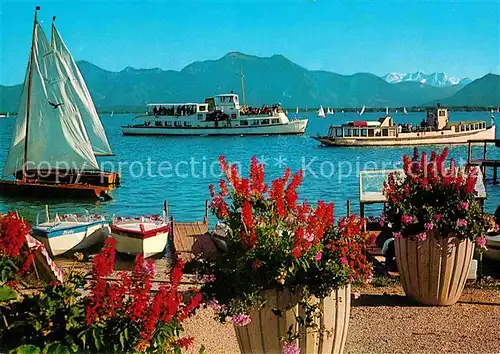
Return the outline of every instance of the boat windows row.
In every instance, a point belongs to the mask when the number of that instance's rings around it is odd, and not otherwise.
[[[263,125],[275,124],[279,124],[279,119],[261,119],[259,120],[243,120],[239,121],[239,126],[256,126]],[[180,121],[155,121],[154,124],[155,127],[192,127],[192,121]],[[147,126],[151,126],[153,123],[148,121],[144,123]],[[238,126],[236,122],[229,125]]]

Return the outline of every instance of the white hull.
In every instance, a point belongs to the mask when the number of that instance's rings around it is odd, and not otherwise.
[[[405,146],[447,144],[464,144],[468,142],[468,140],[478,140],[495,139],[495,127],[493,126],[486,129],[473,132],[448,133],[439,131],[433,132],[425,132],[419,133],[421,136],[416,136],[417,133],[402,133],[397,137],[380,137],[346,138],[324,137],[315,138],[323,144],[329,146]]]
[[[74,231],[70,229],[57,236],[49,237],[36,237],[41,241],[52,256],[57,256],[65,253],[69,251],[76,251],[88,248],[98,243],[103,242],[110,233],[108,224],[99,224],[93,225],[81,231]],[[43,223],[37,227],[42,229],[44,224]]]
[[[123,126],[122,131],[124,135],[160,135],[183,136],[203,136],[207,135],[211,136],[218,135],[278,135],[299,134],[303,134],[307,126],[308,119],[301,120],[293,120],[285,124],[279,124],[263,126],[227,127],[210,128],[208,127],[156,127],[152,126],[148,127],[140,126]]]
[[[143,239],[126,236],[120,234],[112,233],[112,237],[117,241],[116,248],[118,252],[127,254],[132,255],[136,255],[142,253],[145,258],[150,257],[163,252],[167,246],[168,238],[168,232],[160,233],[154,236]]]

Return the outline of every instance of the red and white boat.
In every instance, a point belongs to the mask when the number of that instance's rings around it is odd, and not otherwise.
[[[111,231],[111,235],[116,241],[116,251],[131,255],[136,255],[141,252],[145,258],[164,252],[168,246],[168,238],[170,230],[170,225],[162,218],[158,216],[150,216],[152,217],[128,218],[114,218],[110,225]]]

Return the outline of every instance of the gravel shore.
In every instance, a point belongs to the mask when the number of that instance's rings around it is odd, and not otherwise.
[[[448,307],[422,307],[409,303],[403,295],[402,290],[398,285],[384,288],[366,287],[352,290],[362,293],[358,299],[352,299],[351,315],[345,353],[355,354],[378,353],[500,353],[500,290],[477,289],[472,287],[466,288],[460,300],[456,305]],[[185,325],[185,335],[195,336],[195,343],[190,353],[197,353],[202,343],[205,347],[208,354],[226,354],[239,353],[237,341],[231,324],[221,324],[213,319],[213,313],[209,308],[198,312],[196,316],[188,320]]]

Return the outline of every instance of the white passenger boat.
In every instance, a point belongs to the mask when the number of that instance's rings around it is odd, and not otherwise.
[[[260,108],[255,108],[247,106],[240,106],[238,94],[231,93],[219,95],[206,99],[204,103],[156,103],[148,105],[147,113],[134,118],[142,123],[122,126],[123,135],[179,135],[183,136],[190,135],[204,136],[221,135],[272,135],[303,134],[307,126],[308,119],[296,119],[290,120],[279,105],[270,106],[264,106]]]
[[[69,251],[76,251],[85,249],[102,242],[108,237],[110,233],[109,226],[104,217],[96,215],[91,217],[87,211],[86,216],[80,216],[75,214],[71,214],[60,216],[56,215],[53,220],[47,220],[39,224],[37,216],[37,226],[33,227],[32,233],[34,237],[41,241],[52,256],[56,256],[61,255]]]
[[[170,230],[170,224],[160,217],[142,217],[134,219],[126,218],[114,218],[110,226],[112,236],[116,241],[116,251],[131,255],[136,255],[141,252],[145,258],[164,252],[168,246],[168,238]]]
[[[495,125],[489,125],[484,121],[475,121],[450,123],[447,109],[439,106],[434,109],[428,110],[426,119],[420,125],[414,126],[410,124],[395,124],[390,116],[386,116],[376,121],[356,121],[337,126],[330,126],[328,136],[318,136],[314,138],[326,146],[391,146],[449,144],[464,144],[471,140],[486,140],[495,139]]]

